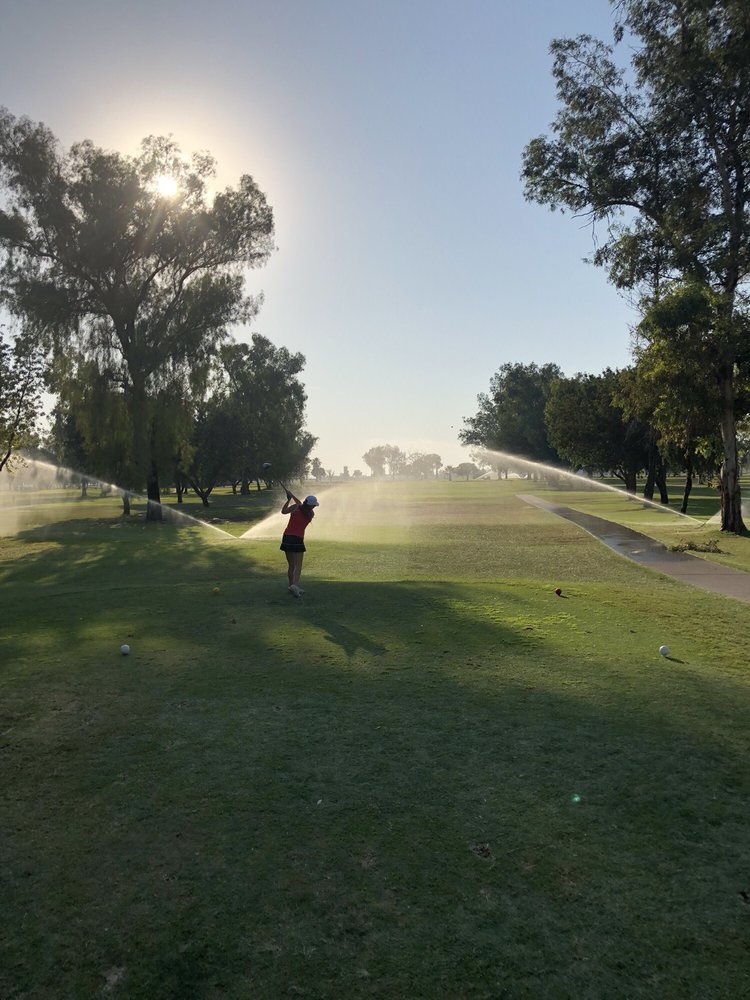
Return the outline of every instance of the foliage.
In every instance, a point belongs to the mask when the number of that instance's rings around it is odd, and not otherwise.
[[[600,375],[579,374],[571,378],[561,378],[553,385],[546,411],[547,430],[551,441],[559,453],[576,467],[612,471],[631,489],[635,489],[635,477],[648,461],[643,427],[625,418],[623,411],[614,398],[621,381],[621,373],[608,369]]]
[[[560,108],[552,126],[553,137],[540,136],[525,148],[523,174],[527,199],[588,216],[594,226],[604,224],[604,239],[593,253],[593,263],[606,267],[612,281],[619,287],[639,290],[647,306],[658,298],[665,279],[698,281],[715,292],[719,309],[713,333],[720,348],[716,387],[724,454],[722,477],[722,529],[743,530],[736,450],[734,368],[747,340],[746,322],[737,313],[750,273],[750,9],[745,0],[619,0],[616,42],[628,34],[631,67],[627,70],[614,64],[614,49],[586,35],[553,41],[554,68]]]
[[[262,266],[273,249],[273,213],[251,176],[243,176],[236,189],[229,188],[209,199],[208,183],[215,173],[214,161],[205,153],[186,159],[173,139],[148,137],[135,157],[107,151],[86,140],[63,152],[47,127],[0,111],[0,177],[4,205],[0,215],[0,289],[10,309],[25,318],[57,355],[75,359],[79,366],[91,361],[122,395],[132,430],[131,454],[152,499],[159,500],[160,452],[172,429],[166,424],[163,397],[200,398],[211,356],[231,325],[248,320],[258,304],[244,294],[244,268]],[[177,185],[174,197],[161,194],[157,180],[166,175]]]
[[[506,452],[536,461],[549,462],[559,461],[559,455],[548,438],[545,420],[545,408],[555,381],[562,377],[562,372],[556,364],[546,364],[542,366],[506,363],[491,378],[489,394],[480,394],[477,398],[479,409],[475,416],[464,419],[465,426],[459,433],[459,438],[464,444],[481,446],[494,451]]]
[[[437,477],[439,471],[442,466],[442,461],[439,455],[435,453],[412,452],[408,454],[404,469],[404,473],[411,478],[422,478]]]
[[[238,472],[243,484],[242,492],[247,492],[249,480],[262,478],[263,463],[272,461],[274,478],[281,479],[302,474],[316,440],[305,429],[305,407],[307,396],[299,377],[305,365],[305,355],[290,352],[286,347],[277,347],[266,337],[254,333],[250,345],[233,343],[220,348],[219,383],[228,400],[235,426],[232,431],[234,453],[230,466]]]
[[[6,339],[4,331],[0,327],[0,470],[12,468],[14,451],[37,443],[36,429],[39,416],[44,366],[42,358],[31,339],[25,336]]]

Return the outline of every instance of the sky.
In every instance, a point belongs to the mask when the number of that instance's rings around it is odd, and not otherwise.
[[[447,465],[467,459],[456,437],[498,368],[507,362],[557,363],[566,374],[623,366],[630,362],[630,329],[638,317],[598,270],[582,260],[593,251],[593,233],[583,222],[525,201],[520,176],[523,147],[548,129],[557,107],[548,45],[553,38],[586,33],[611,41],[612,17],[609,0],[464,0],[460,5],[437,0],[170,0],[3,0],[0,45],[0,104],[49,126],[65,147],[82,139],[132,155],[147,134],[173,135],[187,153],[207,148],[219,162],[218,187],[234,186],[242,174],[251,174],[274,208],[277,249],[266,267],[248,272],[248,292],[265,296],[253,326],[232,331],[238,341],[257,333],[306,356],[307,429],[319,439],[313,453],[332,472],[368,470],[361,457],[371,446],[388,443],[409,451],[437,452]]]

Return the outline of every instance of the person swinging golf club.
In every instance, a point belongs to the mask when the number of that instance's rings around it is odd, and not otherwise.
[[[305,552],[304,535],[306,528],[314,516],[314,508],[319,505],[316,496],[308,495],[302,502],[287,489],[286,493],[287,499],[281,511],[282,514],[289,514],[290,518],[282,538],[280,549],[285,552],[288,565],[288,573],[289,591],[296,597],[300,597],[304,592],[299,585],[304,552]]]

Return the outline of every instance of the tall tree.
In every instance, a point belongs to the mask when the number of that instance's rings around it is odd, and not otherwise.
[[[750,7],[745,0],[611,0],[620,18],[614,37],[617,44],[627,35],[630,66],[627,70],[614,64],[614,49],[587,35],[551,43],[560,109],[552,126],[553,136],[534,139],[525,149],[523,175],[528,199],[589,216],[593,224],[604,223],[605,236],[592,259],[606,268],[618,287],[638,290],[648,305],[658,298],[664,277],[703,281],[716,293],[719,307],[714,335],[721,350],[715,378],[724,455],[721,477],[722,530],[743,531],[735,423],[737,353],[746,334],[744,320],[736,313],[750,272]]]
[[[465,426],[459,433],[459,438],[464,444],[484,447],[492,451],[507,452],[533,461],[556,462],[560,458],[548,438],[545,420],[545,410],[553,384],[562,377],[562,372],[556,364],[546,364],[542,366],[509,363],[502,366],[491,379],[489,394],[482,393],[477,398],[479,406],[477,415],[464,419]]]
[[[122,391],[132,427],[134,459],[150,500],[149,517],[160,517],[159,456],[164,431],[159,396],[183,393],[194,380],[201,379],[210,358],[230,325],[249,319],[258,304],[244,293],[244,269],[264,264],[273,248],[273,216],[264,196],[250,176],[241,177],[238,187],[220,192],[209,202],[207,183],[216,171],[213,159],[204,153],[186,159],[172,139],[148,137],[135,158],[103,150],[86,140],[63,152],[53,134],[42,124],[16,118],[3,108],[0,112],[0,182],[4,206],[0,212],[0,289],[9,308],[23,317],[43,335],[56,353],[94,361],[102,372],[110,372]]]

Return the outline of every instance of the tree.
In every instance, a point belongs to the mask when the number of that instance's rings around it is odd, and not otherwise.
[[[479,474],[480,471],[476,465],[472,462],[463,462],[451,469],[451,473],[454,473],[458,476],[463,476],[467,481],[471,478],[476,478]]]
[[[746,323],[738,310],[750,271],[750,9],[745,0],[617,0],[616,44],[628,33],[631,64],[629,73],[613,63],[614,49],[588,36],[554,41],[552,48],[560,109],[552,127],[554,138],[538,137],[525,149],[523,174],[527,198],[555,208],[568,209],[605,225],[606,238],[593,255],[593,263],[606,267],[615,286],[638,291],[646,308],[659,298],[664,280],[683,279],[705,283],[718,297],[714,335],[717,346],[716,390],[723,447],[721,482],[722,530],[743,531],[735,426],[737,358],[747,337]]]
[[[686,476],[681,512],[686,513],[694,475],[720,459],[719,400],[716,392],[717,344],[713,331],[715,322],[714,295],[705,285],[679,283],[666,289],[645,315],[638,328],[639,341],[636,350],[635,378],[622,400],[626,410],[631,412],[639,406],[648,408],[653,429],[659,434],[662,453],[685,470]],[[747,409],[748,395],[745,378],[737,384],[736,403],[738,419]]]
[[[647,448],[642,428],[625,418],[621,407],[616,404],[613,398],[619,386],[618,372],[607,370],[601,376],[579,374],[567,379],[559,379],[553,387],[546,409],[547,426],[550,440],[558,452],[575,467],[594,468],[603,471],[610,470],[623,481],[628,491],[635,492],[637,475],[647,462]]]
[[[42,387],[43,360],[31,341],[26,337],[18,337],[11,341],[5,339],[4,331],[0,328],[0,471],[12,465],[12,455],[19,449],[36,443],[35,429],[40,412],[40,399]]]
[[[266,337],[254,333],[250,345],[233,343],[220,348],[222,370],[220,381],[231,404],[237,428],[234,467],[239,471],[242,482],[241,492],[248,493],[250,480],[260,481],[264,462],[272,461],[274,478],[283,480],[301,473],[316,440],[304,430],[307,394],[299,377],[305,365],[305,355],[290,352],[286,347],[277,347]]]
[[[370,468],[372,476],[385,476],[386,450],[386,446],[374,446],[367,451],[362,457],[365,464]]]
[[[326,475],[326,471],[320,459],[316,457],[312,459],[312,463],[310,471],[313,478],[319,481],[325,479]]]
[[[169,435],[159,397],[185,393],[201,383],[210,359],[229,326],[249,319],[258,304],[244,294],[243,268],[262,266],[273,249],[273,216],[264,196],[250,176],[241,177],[238,187],[217,193],[209,205],[206,182],[215,174],[214,161],[205,153],[186,159],[172,139],[148,137],[135,158],[103,150],[87,140],[62,153],[54,136],[44,125],[14,117],[4,108],[0,113],[0,177],[4,205],[0,213],[0,288],[10,309],[27,320],[57,353],[92,361],[111,376],[123,394],[132,429],[134,457],[139,481],[146,484],[150,518],[160,518],[159,478],[163,439]]]
[[[236,453],[236,440],[239,430],[237,418],[228,399],[217,395],[198,407],[192,438],[191,459],[185,471],[185,477],[200,498],[204,507],[208,507],[210,494],[218,484],[230,478],[233,457]]]
[[[464,418],[465,426],[458,434],[463,444],[480,446],[492,451],[505,452],[532,460],[544,462],[559,462],[559,456],[548,440],[545,418],[545,408],[553,385],[563,374],[556,364],[541,365],[503,364],[491,379],[489,394],[480,394],[477,398],[479,409],[474,417]]]

